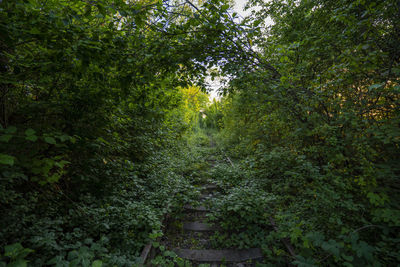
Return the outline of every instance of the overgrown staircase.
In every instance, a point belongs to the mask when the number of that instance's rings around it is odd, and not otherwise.
[[[255,266],[256,261],[262,259],[262,253],[260,248],[254,248],[242,250],[229,248],[230,249],[212,249],[211,242],[211,236],[217,231],[221,231],[221,228],[216,225],[211,225],[206,222],[207,215],[213,208],[209,204],[208,200],[212,198],[218,190],[218,186],[209,182],[201,185],[201,194],[196,204],[188,204],[183,207],[185,211],[183,218],[172,223],[167,231],[165,242],[167,249],[174,251],[180,257],[191,262],[193,267],[202,264],[208,264],[212,267],[221,266],[234,267]]]

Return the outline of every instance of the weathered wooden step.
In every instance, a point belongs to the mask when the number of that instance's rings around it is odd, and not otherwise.
[[[213,194],[209,193],[205,193],[201,195],[200,195],[199,199],[202,200],[209,199],[213,197]]]
[[[188,204],[186,205],[184,205],[184,209],[188,210],[189,211],[194,211],[199,212],[197,211],[204,212],[208,212],[211,210],[203,206],[192,207],[194,206]]]
[[[229,249],[225,250],[202,250],[180,249],[175,249],[174,252],[180,257],[184,259],[191,260],[199,262],[244,262],[244,261],[260,259],[263,257],[261,249],[257,248],[250,248],[252,249],[240,250]]]
[[[206,184],[208,185],[204,185],[202,188],[202,190],[206,191],[215,190],[219,188],[217,185],[213,184]]]
[[[184,230],[193,231],[203,232],[208,231],[213,231],[218,230],[218,228],[214,226],[209,225],[209,224],[198,222],[186,222],[183,224],[183,228]]]

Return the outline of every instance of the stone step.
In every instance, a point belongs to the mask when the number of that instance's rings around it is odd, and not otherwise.
[[[240,250],[231,249],[221,250],[202,250],[180,249],[174,249],[174,252],[181,258],[198,262],[244,262],[250,260],[254,260],[263,258],[261,249],[257,248],[250,248],[252,249]]]
[[[211,210],[203,206],[192,207],[194,206],[188,204],[186,205],[184,205],[184,209],[188,211],[203,212],[208,212]]]
[[[214,231],[218,230],[218,228],[214,226],[205,223],[197,222],[184,222],[183,225],[183,229],[189,231],[196,231],[201,232],[210,231]]]

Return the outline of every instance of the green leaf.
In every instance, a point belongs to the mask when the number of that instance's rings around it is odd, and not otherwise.
[[[368,87],[370,90],[371,90],[379,88],[383,85],[381,84],[374,84]]]
[[[18,253],[18,258],[24,258],[31,253],[35,251],[34,250],[29,248],[25,248]]]
[[[66,165],[65,164],[71,163],[68,161],[62,160],[58,162],[53,163],[55,164],[54,165],[60,168],[62,168]]]
[[[400,73],[400,68],[393,68],[392,71],[394,74],[399,75]]]
[[[345,260],[349,262],[352,262],[354,258],[353,256],[349,256],[344,254],[341,254],[341,257]]]
[[[321,246],[324,241],[324,237],[325,238],[323,234],[319,232],[311,232],[307,234],[306,237],[312,241],[315,246]]]
[[[334,240],[330,239],[328,242],[324,242],[321,247],[326,251],[331,253],[336,256],[339,256],[340,251],[339,249],[341,246]]]
[[[96,260],[92,263],[92,267],[101,267],[103,263],[101,260]]]
[[[14,126],[9,126],[9,127],[5,129],[5,133],[15,133],[17,130],[18,129]]]
[[[44,137],[44,140],[46,143],[53,144],[53,145],[56,144],[56,140],[52,137]]]
[[[221,6],[221,11],[225,11],[229,8],[229,4],[225,4]]]
[[[35,27],[36,28],[32,28],[29,32],[32,34],[40,34],[41,33],[39,29]]]
[[[358,257],[363,257],[368,260],[371,261],[373,257],[372,257],[374,250],[374,248],[368,245],[366,242],[362,241],[359,244],[355,245],[353,245],[353,250],[356,252]]]
[[[288,56],[283,56],[280,58],[280,62],[283,63],[289,61],[289,60]]]
[[[68,253],[68,255],[67,259],[70,261],[79,257],[79,253],[75,250],[71,251]]]
[[[36,132],[36,131],[30,128],[26,130],[25,133],[27,136],[30,136],[35,134]]]
[[[59,138],[61,142],[64,142],[69,140],[72,138],[68,135],[65,134],[57,137]]]
[[[14,257],[18,255],[19,251],[23,250],[23,246],[19,243],[13,243],[15,244],[5,246],[4,251],[4,256],[13,258]],[[1,153],[0,155],[2,155]]]
[[[1,135],[0,137],[0,141],[3,142],[9,142],[9,141],[12,137],[12,135],[10,134],[4,134],[6,135]]]
[[[0,154],[0,164],[8,165],[13,166],[14,164],[14,157],[4,154]]]
[[[47,265],[49,265],[60,266],[56,264],[58,264],[64,260],[64,257],[62,256],[58,256],[60,255],[56,256],[51,259],[47,262]]]
[[[97,7],[102,16],[104,16],[105,18],[106,14],[106,10],[102,4],[98,3],[97,2]]]
[[[8,264],[7,267],[26,267],[27,265],[27,261],[23,259],[17,259],[17,260]]]
[[[177,254],[175,252],[171,251],[167,251],[169,250],[165,251],[164,254],[163,252],[164,256],[175,258],[173,257],[177,257]]]
[[[24,139],[34,142],[39,138],[35,135],[29,135],[31,136],[28,136]]]

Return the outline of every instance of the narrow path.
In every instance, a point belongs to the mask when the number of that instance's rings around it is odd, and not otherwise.
[[[254,248],[241,250],[233,248],[220,248],[216,249],[213,245],[212,236],[217,232],[224,234],[219,226],[207,223],[207,215],[214,209],[209,200],[221,193],[220,189],[211,178],[202,177],[194,182],[194,186],[198,187],[201,193],[198,199],[194,199],[191,203],[187,203],[184,207],[184,212],[182,217],[171,222],[167,228],[162,242],[167,249],[173,251],[180,257],[191,262],[192,266],[207,266],[214,267],[219,266],[234,267],[255,266],[257,261],[262,259],[262,252],[260,248]],[[214,159],[208,159],[209,164],[209,168],[213,168],[215,164]],[[209,144],[213,147],[213,140]]]

